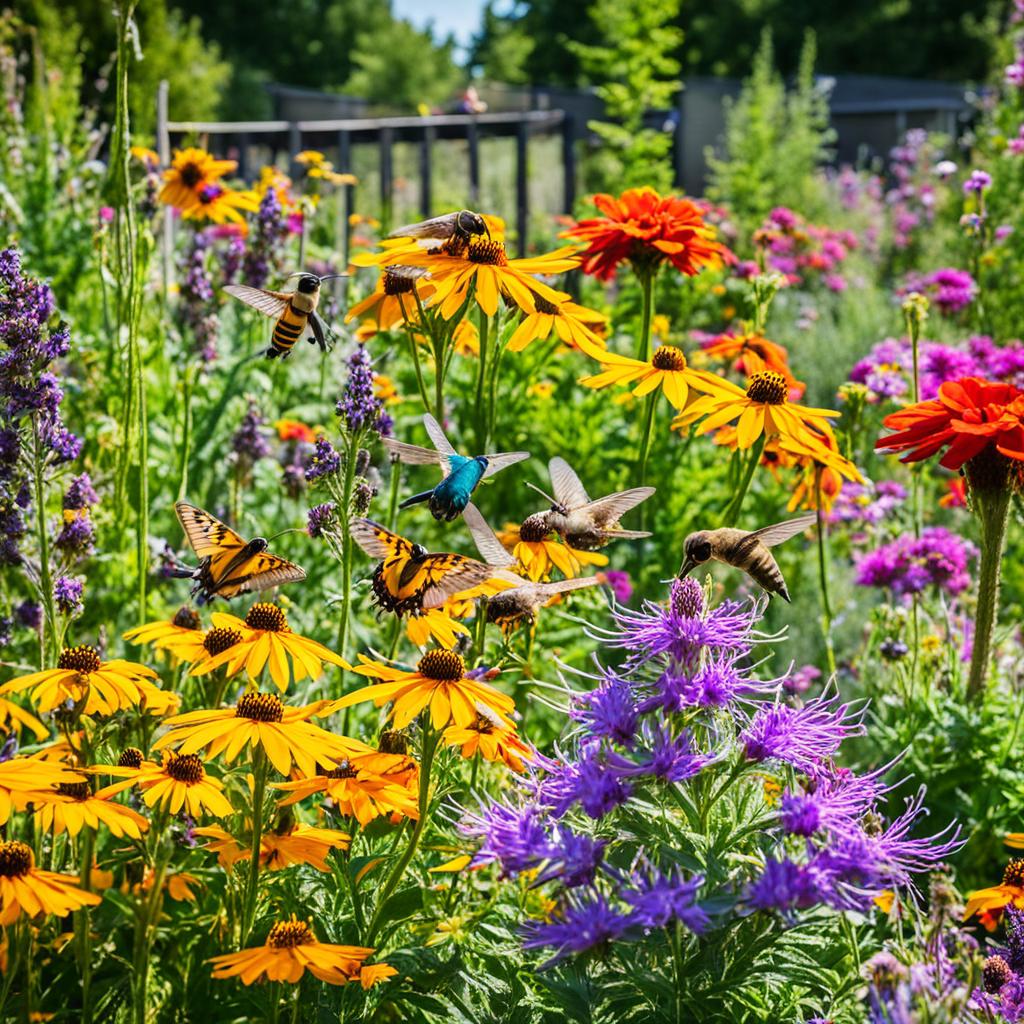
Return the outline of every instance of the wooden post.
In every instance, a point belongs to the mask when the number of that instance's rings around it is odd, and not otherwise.
[[[422,219],[429,219],[432,214],[432,150],[436,135],[435,129],[427,124],[424,128],[420,143],[420,211]]]
[[[341,260],[339,271],[343,272],[348,269],[350,253],[352,226],[350,222],[350,215],[353,210],[354,186],[343,185],[340,199],[338,215],[340,222],[336,231],[335,244],[339,249]],[[338,151],[337,166],[339,173],[351,173],[352,161],[350,131],[340,130],[337,134],[337,147]],[[348,278],[338,278],[335,282],[335,294],[343,306],[347,306],[348,288]]]
[[[526,255],[529,215],[528,145],[529,141],[529,124],[522,120],[517,126],[516,141],[516,212],[517,252],[520,259]]]
[[[174,216],[172,208],[164,205],[162,212],[161,237],[163,287],[165,304],[169,299],[171,286],[173,282]],[[159,162],[163,168],[170,165],[170,141],[168,111],[168,81],[162,80],[158,83],[157,102],[157,142]]]
[[[469,166],[469,190],[470,204],[474,209],[479,204],[480,196],[479,131],[474,119],[467,123],[468,160]]]
[[[381,213],[382,230],[386,233],[392,225],[393,177],[393,129],[389,127],[381,127],[379,133],[379,157]]]
[[[576,193],[575,125],[573,115],[565,113],[562,123],[563,190],[563,213],[573,215]]]

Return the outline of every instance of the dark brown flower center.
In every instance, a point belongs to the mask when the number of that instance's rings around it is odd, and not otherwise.
[[[10,878],[25,875],[30,871],[33,865],[33,856],[31,848],[25,843],[17,841],[0,842],[0,877]]]
[[[164,763],[164,770],[167,775],[176,781],[191,785],[197,784],[203,780],[205,773],[202,761],[197,754],[182,755],[170,754]]]
[[[416,279],[416,274],[393,270],[389,268],[384,271],[383,282],[383,288],[385,295],[393,296],[412,293]]]
[[[315,938],[308,924],[294,919],[290,921],[278,922],[274,924],[267,938],[267,946],[277,949],[290,948],[315,942]]]
[[[394,730],[385,730],[379,735],[378,746],[378,750],[384,753],[405,755],[408,751],[408,742],[404,733]]]
[[[288,625],[285,613],[276,605],[264,602],[253,605],[247,614],[245,620],[246,625],[253,629],[278,632],[288,630]]]
[[[681,371],[686,369],[687,363],[684,353],[678,348],[674,346],[665,345],[657,347],[652,358],[652,366],[656,369],[664,371]]]
[[[278,695],[263,693],[247,693],[240,698],[236,706],[236,717],[247,718],[261,722],[282,722],[284,706]]]
[[[1024,858],[1015,858],[1008,863],[1004,871],[1003,882],[1004,885],[1021,887],[1024,886]]]
[[[771,371],[763,371],[754,374],[749,378],[746,394],[751,401],[765,404],[778,405],[786,403],[788,388],[785,379],[782,374]]]
[[[540,296],[535,294],[534,297],[534,303],[537,312],[546,315],[557,315],[559,312],[559,307]]]
[[[465,673],[465,665],[461,656],[452,651],[442,650],[432,650],[423,655],[418,664],[417,671],[424,677],[438,681],[453,681],[462,679]]]
[[[494,722],[482,714],[478,715],[472,726],[472,730],[482,734],[490,734],[494,732],[495,726]]]
[[[211,655],[217,655],[231,648],[242,640],[242,635],[237,631],[229,628],[213,627],[206,634],[203,640],[203,648]]]
[[[551,532],[546,513],[535,513],[522,522],[519,533],[520,540],[529,543],[536,543],[542,541]]]
[[[466,257],[469,261],[477,264],[499,266],[506,266],[508,262],[503,243],[489,240],[477,240],[470,243],[466,252]]]
[[[182,606],[176,613],[172,621],[173,625],[180,628],[195,630],[200,629],[201,621],[199,615],[192,609],[187,606]]]
[[[75,783],[58,783],[55,790],[60,794],[81,801],[88,799],[92,794],[91,786],[87,781]]]
[[[990,994],[996,994],[1013,977],[1013,973],[1007,962],[1002,956],[995,955],[987,958],[983,965],[983,989]]]
[[[90,645],[80,645],[70,648],[66,648],[61,652],[58,662],[58,668],[74,670],[81,673],[89,673],[97,671],[100,667],[101,661],[98,650]]]
[[[193,162],[188,162],[181,167],[179,171],[180,180],[187,188],[194,188],[199,182],[203,180],[203,173],[199,166]]]
[[[121,753],[117,763],[119,767],[137,769],[141,767],[144,757],[142,750],[132,747],[127,747]]]
[[[342,761],[334,768],[326,772],[326,777],[333,779],[342,779],[355,778],[357,774],[356,770],[347,759]]]

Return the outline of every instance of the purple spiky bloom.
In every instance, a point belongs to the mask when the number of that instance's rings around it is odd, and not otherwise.
[[[323,535],[324,531],[334,524],[336,520],[335,514],[337,506],[332,502],[327,502],[311,507],[307,515],[307,533],[312,538],[319,538]]]
[[[464,835],[482,840],[481,845],[473,857],[473,867],[493,862],[499,865],[504,875],[516,874],[535,867],[542,859],[548,843],[548,836],[541,822],[540,808],[529,806],[515,807],[500,803],[495,803],[482,809],[480,813],[464,811],[457,827]]]
[[[53,584],[53,596],[59,610],[66,615],[75,615],[83,609],[82,600],[84,584],[81,579],[65,576],[59,576]]]
[[[325,435],[317,435],[314,449],[305,472],[307,480],[315,480],[336,473],[340,470],[342,463],[342,457]]]
[[[711,757],[696,750],[691,732],[683,728],[677,735],[668,723],[654,725],[649,721],[645,721],[637,745],[630,759],[619,755],[609,755],[608,762],[623,778],[653,777],[663,782],[680,782],[695,776],[711,761]]]
[[[673,867],[666,873],[649,866],[645,870],[633,872],[630,878],[631,885],[622,887],[617,894],[633,908],[629,923],[645,929],[661,928],[677,920],[695,934],[701,934],[709,927],[710,920],[706,912],[696,904],[696,895],[705,879],[699,874],[686,879],[679,867]]]
[[[528,922],[524,929],[524,949],[554,947],[556,954],[540,966],[542,970],[571,955],[582,952],[620,937],[630,924],[630,918],[612,907],[602,894],[588,894],[568,897],[550,922]]]
[[[542,850],[543,864],[536,880],[537,885],[557,878],[567,889],[591,884],[602,864],[606,842],[575,832],[566,826],[558,825],[554,831],[554,835]]]
[[[589,692],[573,695],[573,702],[568,714],[591,736],[606,738],[627,746],[631,743],[638,724],[638,710],[631,683],[610,672],[600,686]]]
[[[382,434],[381,414],[384,403],[374,394],[372,364],[368,353],[364,345],[358,345],[348,360],[349,374],[342,397],[336,405],[336,414],[342,418],[346,427],[353,434],[366,430],[372,430]]]

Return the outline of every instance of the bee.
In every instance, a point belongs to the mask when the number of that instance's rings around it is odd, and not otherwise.
[[[291,292],[271,291],[238,284],[224,286],[224,291],[275,321],[271,337],[271,343],[265,354],[268,359],[288,357],[297,341],[306,334],[307,327],[310,331],[309,342],[318,344],[323,353],[328,351],[327,339],[332,333],[317,312],[321,286],[324,281],[346,275],[338,274],[321,277],[300,271],[295,289]]]
[[[529,457],[529,452],[500,453],[474,456],[459,455],[449,441],[439,423],[429,414],[424,414],[423,421],[434,448],[428,449],[387,438],[382,439],[389,452],[404,463],[440,465],[443,476],[443,480],[431,489],[414,495],[404,500],[398,508],[404,509],[418,503],[426,502],[433,517],[439,521],[451,521],[464,511],[474,490],[480,482],[504,468]]]
[[[516,585],[488,597],[486,611],[488,621],[497,624],[506,635],[523,624],[532,625],[536,620],[537,612],[560,594],[606,583],[606,577],[600,573],[592,577],[568,579],[544,583],[535,583],[519,578]],[[469,503],[464,513],[464,518],[480,554],[488,563],[505,571],[499,578],[509,580],[508,572],[515,564],[515,559],[508,553],[475,505]]]
[[[810,513],[754,531],[746,531],[735,527],[690,533],[684,540],[684,559],[678,574],[681,580],[695,567],[712,559],[741,569],[754,579],[768,594],[779,594],[787,603],[791,600],[782,572],[769,549],[801,533],[817,521],[817,512]]]
[[[307,575],[302,568],[267,551],[268,541],[260,536],[246,542],[241,536],[206,511],[185,502],[177,502],[174,508],[190,545],[200,559],[198,567],[178,566],[172,570],[172,576],[194,580],[191,592],[198,605],[206,604],[218,596],[228,600],[238,594],[268,589],[285,583],[303,581]]]
[[[486,234],[490,239],[490,229],[484,217],[477,213],[467,210],[461,210],[398,228],[389,234],[387,238],[410,238],[417,239],[420,245],[430,249],[445,247],[460,251],[467,246],[472,236]]]
[[[534,489],[552,503],[549,510],[541,514],[548,529],[559,534],[568,545],[579,550],[590,551],[598,549],[615,539],[639,539],[651,536],[650,532],[622,530],[618,524],[623,515],[653,495],[656,489],[652,487],[640,487],[614,493],[592,501],[577,475],[564,459],[556,457],[550,460],[549,468],[554,494],[553,498],[531,484]]]

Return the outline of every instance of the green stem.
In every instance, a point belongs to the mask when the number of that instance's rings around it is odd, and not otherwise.
[[[340,507],[343,533],[342,552],[342,606],[340,616],[337,646],[337,653],[344,658],[347,646],[351,616],[350,611],[352,579],[353,545],[349,521],[352,510],[352,502],[355,484],[355,470],[359,447],[359,437],[351,437],[347,446],[344,470],[344,476]]]
[[[388,512],[386,521],[390,530],[395,530],[397,520],[398,502],[401,478],[401,465],[396,457],[391,457],[390,464],[389,497]]]
[[[82,1024],[91,1024],[92,1016],[91,986],[92,980],[92,950],[91,915],[89,907],[83,907],[76,916],[75,927],[79,930],[82,1007],[81,1016]],[[80,877],[81,888],[91,892],[91,875],[95,835],[91,830],[86,829],[82,843]]]
[[[258,892],[261,844],[263,825],[263,806],[266,786],[267,770],[267,758],[262,748],[257,748],[253,762],[254,786],[252,809],[252,835],[250,849],[250,859],[242,917],[240,941],[243,946],[248,938],[253,923]]]
[[[135,1024],[146,1024],[147,1012],[147,994],[151,944],[151,931],[158,919],[162,892],[169,856],[161,851],[154,866],[152,887],[144,901],[136,927],[134,959],[134,969],[132,973],[134,1010],[133,1017]]]
[[[744,474],[738,490],[727,507],[721,523],[722,526],[733,526],[738,519],[740,512],[755,471],[760,461],[765,443],[765,437],[763,433],[751,448],[749,460],[744,470]]]
[[[177,492],[179,502],[187,496],[188,484],[188,474],[191,443],[192,421],[192,368],[191,363],[186,363],[183,374],[183,420],[179,467],[179,482]]]
[[[656,389],[646,397],[641,437],[637,460],[637,474],[639,486],[644,486],[646,480],[647,464],[651,447],[653,422],[658,390]],[[641,530],[646,529],[647,503],[645,502],[640,506],[639,525]]]
[[[431,767],[440,737],[440,732],[436,730],[423,717],[422,722],[423,734],[419,784],[418,817],[406,849],[380,891],[375,909],[366,938],[366,945],[372,946],[381,925],[380,914],[388,899],[399,883],[414,855],[424,829],[429,808]]]
[[[819,582],[822,601],[822,621],[828,670],[830,675],[834,675],[836,671],[835,657],[832,636],[833,613],[830,602],[828,579],[828,562],[826,549],[827,541],[826,522],[822,508],[821,480],[822,468],[818,465],[815,469],[815,486],[816,498],[815,502],[817,521],[817,537]]]
[[[50,560],[50,549],[46,513],[44,486],[45,458],[39,433],[37,420],[33,416],[33,483],[39,553],[41,597],[45,612],[42,630],[41,659],[40,669],[45,668],[47,664],[56,665],[57,657],[57,617],[53,591],[53,581]]]
[[[650,346],[651,326],[654,308],[654,272],[650,270],[638,273],[642,295],[641,332],[636,355],[636,359],[646,363],[650,358]]]
[[[479,333],[479,349],[478,370],[474,409],[477,431],[477,451],[484,452],[487,448],[487,425],[483,407],[486,376],[489,349],[490,319],[481,307],[479,311],[478,327]]]

